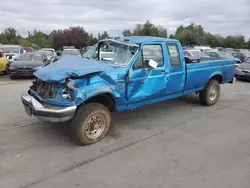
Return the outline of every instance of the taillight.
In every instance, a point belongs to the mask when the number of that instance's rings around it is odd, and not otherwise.
[[[234,76],[236,72],[237,65],[235,65],[234,70]]]

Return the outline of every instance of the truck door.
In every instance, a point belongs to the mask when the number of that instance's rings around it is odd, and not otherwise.
[[[168,73],[166,70],[166,60],[164,59],[163,50],[166,49],[161,46],[165,44],[157,43],[152,44],[145,44],[141,46],[141,49],[136,60],[133,65],[130,69],[129,74],[129,81],[127,91],[127,97],[128,103],[132,103],[137,101],[141,101],[163,96],[166,94],[166,90],[168,79]],[[156,61],[158,65],[155,69],[151,69],[147,64],[150,59]]]
[[[181,49],[182,49],[181,45],[176,43],[166,43],[167,53],[168,59],[170,60],[169,71],[169,79],[167,87],[167,95],[182,92],[185,86],[186,73],[185,62],[184,56],[180,54],[183,54]]]

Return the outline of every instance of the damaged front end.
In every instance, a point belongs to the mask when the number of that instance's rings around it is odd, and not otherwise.
[[[42,80],[37,78],[33,83],[29,90],[22,95],[22,100],[27,114],[31,116],[33,115],[39,119],[49,122],[63,122],[71,120],[74,117],[77,107],[92,97],[99,95],[97,94],[109,93],[115,97],[119,97],[120,95],[116,88],[116,84],[110,77],[105,74],[98,73],[90,74],[81,77],[67,78],[62,81],[58,82],[46,82]]]
[[[24,105],[26,113],[31,116],[33,115],[39,119],[49,122],[64,122],[70,120],[74,117],[77,106],[74,103],[74,91],[67,87],[67,82],[61,83],[47,83],[38,79],[32,83],[33,84],[28,91],[22,94],[22,101]]]

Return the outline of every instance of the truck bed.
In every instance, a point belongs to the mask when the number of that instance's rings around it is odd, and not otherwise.
[[[221,76],[221,83],[228,83],[233,81],[234,76],[235,60],[214,60],[212,61],[202,61],[198,63],[194,63],[186,64],[186,82],[185,86],[184,93],[190,93],[200,90],[198,89],[202,90],[210,78],[217,75],[217,76]]]

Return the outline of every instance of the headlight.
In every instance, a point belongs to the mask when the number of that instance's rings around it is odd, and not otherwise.
[[[237,72],[238,71],[242,71],[243,70],[238,67],[236,67]]]
[[[12,70],[17,68],[13,65],[10,65],[10,69],[12,69]]]

